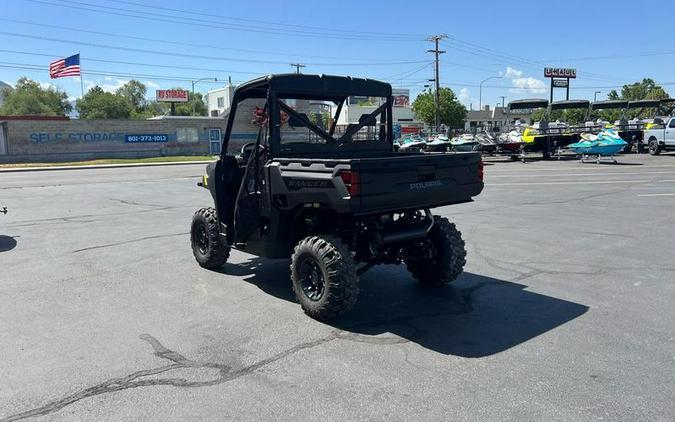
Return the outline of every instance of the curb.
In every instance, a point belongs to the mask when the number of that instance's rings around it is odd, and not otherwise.
[[[142,163],[131,163],[109,164],[82,165],[60,166],[30,167],[2,168],[0,166],[0,173],[28,172],[41,171],[73,170],[103,169],[108,168],[142,167],[167,166],[188,165],[207,164],[213,161],[181,161],[179,162],[164,162]]]

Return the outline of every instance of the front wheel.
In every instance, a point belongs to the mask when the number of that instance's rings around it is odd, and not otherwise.
[[[217,213],[214,208],[202,208],[195,213],[192,220],[191,231],[191,244],[194,256],[200,266],[209,269],[216,269],[221,267],[229,258],[230,248],[225,241],[220,235]]]
[[[295,248],[291,260],[291,279],[295,295],[305,313],[313,318],[323,321],[334,319],[352,309],[356,302],[359,291],[356,267],[351,252],[338,238],[330,236],[312,236],[301,240]]]
[[[660,155],[661,151],[661,149],[656,139],[651,139],[648,144],[648,148],[649,154],[655,156]]]
[[[460,276],[466,263],[466,253],[465,244],[461,236],[461,232],[457,230],[455,225],[449,222],[447,218],[434,216],[434,225],[429,233],[427,245],[431,248],[428,259],[422,259],[406,260],[407,267],[411,274],[423,284],[438,286],[450,283]]]

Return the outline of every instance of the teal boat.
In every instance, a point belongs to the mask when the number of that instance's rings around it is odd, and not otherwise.
[[[615,155],[624,149],[627,144],[613,129],[607,129],[596,135],[590,134],[582,134],[579,142],[568,145],[568,148],[579,154],[586,155],[594,155],[606,157]]]

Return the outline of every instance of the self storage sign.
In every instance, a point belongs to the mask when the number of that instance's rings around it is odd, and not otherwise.
[[[576,79],[576,69],[568,68],[545,68],[544,72],[544,76],[548,78],[559,78]]]

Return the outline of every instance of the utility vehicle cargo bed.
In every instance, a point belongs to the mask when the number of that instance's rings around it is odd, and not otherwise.
[[[306,203],[328,204],[338,212],[361,214],[429,208],[470,201],[483,190],[481,154],[472,153],[453,153],[409,154],[393,153],[381,157],[369,158],[309,160],[303,159],[280,159],[269,169],[274,173],[278,172],[284,186],[272,186],[276,192],[287,191],[289,195],[276,195],[285,208],[293,208]],[[346,183],[355,186],[347,188]],[[348,173],[348,179],[342,179]]]
[[[373,158],[352,160],[352,169],[358,172],[360,180],[359,212],[373,212],[392,209],[410,209],[429,208],[468,201],[482,191],[483,183],[479,174],[482,171],[480,153],[442,154],[416,154],[379,158]]]

